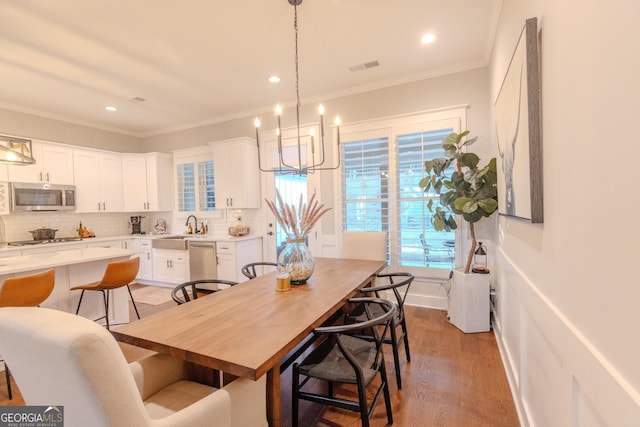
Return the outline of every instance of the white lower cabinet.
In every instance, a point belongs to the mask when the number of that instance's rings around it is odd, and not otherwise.
[[[151,240],[145,239],[135,239],[136,245],[134,249],[141,251],[139,254],[140,260],[140,265],[138,274],[136,279],[149,280],[153,280],[153,266],[152,249],[152,245]]]
[[[189,262],[188,251],[165,249],[152,249],[153,268],[153,281],[177,284],[189,281]]]
[[[238,241],[221,241],[217,242],[216,247],[218,262],[218,267],[217,271],[219,279],[241,282],[248,280],[241,272],[241,267],[249,263],[262,261],[262,238],[258,237],[253,239]]]
[[[121,239],[109,240],[92,241],[88,239],[84,241],[86,241],[86,247],[118,248],[129,249],[133,249],[133,240],[125,240]]]

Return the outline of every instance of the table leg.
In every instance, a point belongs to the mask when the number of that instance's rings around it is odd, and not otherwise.
[[[281,427],[281,412],[280,389],[280,371],[279,366],[276,366],[267,372],[266,398],[267,404],[267,418],[270,427]]]

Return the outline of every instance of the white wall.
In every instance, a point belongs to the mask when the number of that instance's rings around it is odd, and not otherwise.
[[[9,110],[0,108],[0,134],[61,143],[121,152],[134,153],[141,152],[142,144],[141,140],[137,137],[57,120]]]
[[[640,370],[638,366],[640,317],[638,313],[640,294],[636,269],[639,254],[640,224],[628,217],[640,209],[635,160],[640,158],[640,145],[635,141],[634,122],[639,113],[640,83],[638,76],[640,57],[638,53],[640,2],[633,0],[590,1],[564,0],[504,0],[491,66],[491,100],[495,99],[525,19],[538,16],[541,33],[542,124],[544,183],[544,224],[532,225],[522,221],[501,218],[499,224],[498,321],[497,335],[503,351],[524,425],[539,426],[640,426]]]

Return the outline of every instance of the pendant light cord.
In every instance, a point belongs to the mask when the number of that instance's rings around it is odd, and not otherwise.
[[[297,134],[298,156],[298,166],[302,169],[301,139],[300,130],[300,105],[301,107],[299,92],[299,68],[298,45],[298,21],[297,6],[298,5],[294,4],[294,21],[295,43],[295,78],[296,100],[296,120]]]

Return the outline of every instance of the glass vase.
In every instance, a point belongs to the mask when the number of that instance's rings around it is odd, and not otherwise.
[[[310,251],[307,246],[305,237],[295,237],[289,236],[286,240],[286,244],[278,258],[278,272],[283,273],[288,272],[292,286],[306,283],[307,279],[312,275],[315,265],[315,261]]]

